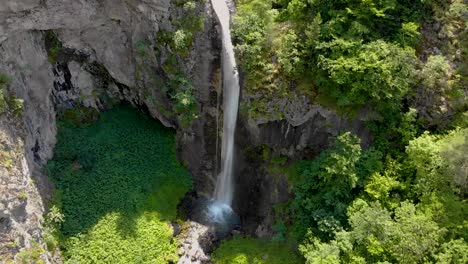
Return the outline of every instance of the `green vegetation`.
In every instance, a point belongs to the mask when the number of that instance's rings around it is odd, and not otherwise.
[[[319,157],[312,161],[303,161],[298,163],[299,180],[296,180],[295,199],[292,205],[295,211],[295,228],[296,236],[300,238],[310,229],[318,236],[326,240],[334,235],[335,232],[341,230],[346,223],[346,211],[349,204],[353,201],[354,193],[362,184],[363,179],[372,171],[379,168],[381,153],[373,151],[361,151],[360,143],[360,139],[348,132],[339,136],[331,147],[327,150],[322,152]]]
[[[464,0],[445,1],[369,0],[362,1],[342,0],[337,1],[315,0],[236,0],[238,8],[233,27],[236,55],[245,76],[244,100],[240,111],[252,117],[281,119],[284,115],[280,106],[275,106],[275,102],[301,96],[351,117],[364,107],[367,111],[367,125],[373,136],[372,146],[363,150],[359,137],[347,132],[340,134],[327,149],[311,160],[296,161],[286,172],[293,187],[294,199],[279,209],[276,230],[279,239],[301,244],[299,249],[308,263],[467,263],[468,215],[467,129],[468,45],[468,6]],[[265,160],[265,152],[258,154]]]
[[[18,261],[14,263],[28,264],[33,263],[40,264],[44,264],[46,263],[41,257],[42,254],[46,253],[46,252],[40,245],[37,241],[32,241],[32,242],[30,247],[19,252],[16,257]]]
[[[437,90],[449,98],[465,96],[461,91],[466,87],[466,67],[468,48],[461,43],[467,39],[466,22],[466,5],[461,1],[406,1],[390,0],[386,1],[372,0],[367,1],[283,0],[237,0],[238,11],[234,21],[233,35],[236,43],[235,48],[239,63],[246,76],[246,95],[256,99],[247,101],[248,114],[253,117],[268,117],[273,109],[258,106],[267,105],[279,97],[286,98],[300,94],[307,96],[312,101],[352,114],[365,105],[379,113],[385,113],[390,107],[399,110],[401,100],[412,93],[415,86],[422,84],[433,90]],[[416,52],[421,46],[421,24],[433,20],[444,25],[439,35],[445,35],[450,45],[444,45],[446,56],[435,55],[425,59],[418,59]],[[449,65],[447,61],[460,61],[462,66]],[[462,103],[458,108],[466,107],[466,103]]]
[[[274,242],[263,241],[261,240],[249,238],[244,238],[237,236],[230,240],[223,242],[219,248],[213,253],[213,259],[216,264],[296,264],[303,263],[303,261],[300,257],[293,253],[291,249],[284,245]]]
[[[188,60],[193,46],[196,34],[203,30],[204,24],[204,15],[199,7],[202,1],[197,0],[195,1],[179,0],[174,2],[181,14],[179,18],[172,21],[172,29],[168,30],[162,29],[157,33],[155,47],[155,54],[157,57],[164,53],[163,60],[161,66],[164,72],[164,79],[155,78],[155,85],[159,86],[163,94],[171,101],[173,108],[169,111],[165,109],[159,104],[155,100],[151,100],[161,111],[169,115],[176,115],[181,127],[185,128],[189,126],[192,120],[198,117],[198,105],[193,87],[192,81],[188,73],[183,71]],[[139,41],[136,46],[137,53],[142,57],[149,51],[147,44],[143,41]],[[151,69],[143,69],[150,72],[149,74],[154,74]]]
[[[23,100],[17,98],[8,91],[8,88],[11,82],[10,78],[6,75],[2,73],[0,73],[0,115],[7,113],[11,114],[13,117],[17,118],[21,117],[21,116],[23,109]]]
[[[95,113],[78,108],[72,113],[64,113],[64,119],[59,124],[58,142],[54,158],[47,165],[47,171],[57,188],[56,200],[46,219],[48,230],[47,247],[51,250],[59,244],[67,263],[165,263],[177,260],[176,244],[172,239],[172,230],[168,221],[176,219],[176,208],[179,201],[191,187],[191,181],[188,172],[180,165],[175,156],[174,133],[144,115],[126,107],[120,107],[100,114],[98,121],[94,122]]]
[[[50,63],[53,63],[57,62],[59,53],[62,51],[62,43],[58,38],[55,32],[54,32],[50,30],[46,32],[45,37],[45,44],[48,54],[48,59]]]
[[[380,152],[369,150],[361,152],[358,139],[348,133],[342,134],[329,149],[321,153],[319,157],[311,161],[302,161],[297,164],[300,180],[296,182],[296,196],[291,205],[291,210],[295,211],[294,225],[290,227],[291,232],[302,235],[308,230],[306,239],[302,243],[300,249],[308,263],[436,263],[465,263],[468,259],[468,221],[468,206],[466,198],[468,193],[467,153],[468,149],[468,128],[453,130],[441,135],[432,135],[427,132],[409,141],[404,152],[399,152],[395,159],[389,155],[382,160]]]

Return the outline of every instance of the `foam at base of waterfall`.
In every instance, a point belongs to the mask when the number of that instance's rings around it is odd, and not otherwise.
[[[232,209],[228,204],[217,201],[215,201],[210,204],[207,207],[205,214],[208,220],[213,223],[221,224],[229,222],[229,219],[234,213]]]
[[[240,220],[239,218],[228,204],[219,201],[211,200],[204,203],[202,215],[203,215],[203,222],[208,225],[215,227],[217,235],[220,237],[222,237],[230,233],[234,229],[240,227]]]

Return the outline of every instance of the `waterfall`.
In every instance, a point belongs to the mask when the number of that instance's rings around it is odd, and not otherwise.
[[[223,100],[224,110],[223,123],[222,146],[221,158],[222,162],[221,167],[221,171],[218,176],[214,195],[214,199],[218,202],[226,205],[230,207],[232,203],[234,190],[232,177],[233,173],[234,153],[234,142],[236,125],[238,110],[240,89],[239,84],[239,79],[234,53],[233,45],[231,40],[230,23],[230,14],[228,6],[225,0],[211,0],[212,5],[221,25],[222,35],[222,55],[221,59],[222,65],[223,87]]]

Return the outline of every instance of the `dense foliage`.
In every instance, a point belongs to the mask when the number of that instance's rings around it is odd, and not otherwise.
[[[357,189],[361,186],[364,178],[368,175],[368,171],[377,169],[380,164],[380,153],[372,151],[362,151],[360,145],[360,139],[348,132],[340,135],[329,149],[321,153],[317,159],[310,161],[303,161],[298,163],[298,167],[299,179],[295,182],[296,187],[295,192],[296,198],[292,205],[295,212],[295,231],[297,236],[301,237],[307,232],[307,228],[313,228],[315,234],[325,239],[333,236],[335,231],[341,230],[346,221],[346,212],[348,205],[352,202]]]
[[[249,238],[244,238],[237,236],[230,240],[223,242],[219,248],[213,253],[213,259],[216,264],[297,264],[303,261],[296,255],[291,253],[291,249],[284,245],[275,242],[271,242]]]
[[[372,157],[359,166],[359,145],[354,144],[348,132],[338,137],[334,145],[313,161],[303,162],[299,165],[305,182],[297,185],[296,197],[293,203],[297,218],[294,224],[309,230],[307,237],[300,249],[309,263],[375,263],[379,262],[402,263],[466,263],[468,259],[468,223],[467,219],[468,213],[467,195],[468,187],[467,154],[468,148],[468,129],[457,129],[442,135],[432,135],[427,132],[420,136],[411,140],[397,161],[388,156],[383,167],[377,163],[376,151],[366,157]],[[329,186],[323,179],[334,179]],[[355,185],[360,179],[363,183],[362,187]],[[355,170],[360,167],[366,169],[360,173]]]
[[[61,210],[48,217],[49,221],[58,229],[56,233],[67,262],[72,263],[163,263],[177,260],[176,245],[172,240],[172,229],[167,221],[176,219],[176,208],[179,201],[191,186],[190,176],[175,158],[174,133],[140,113],[126,107],[120,107],[102,114],[96,122],[96,113],[79,108],[70,110],[64,114],[65,119],[59,123],[58,142],[54,157],[47,165],[47,170],[57,189],[56,208]]]
[[[297,161],[289,172],[295,197],[278,216],[278,237],[300,242],[299,248],[308,263],[466,263],[468,259],[468,200],[467,119],[468,71],[468,5],[464,0],[422,1],[390,0],[337,1],[317,0],[237,0],[238,10],[235,18],[233,31],[237,56],[245,77],[246,113],[252,118],[268,118],[277,101],[296,96],[305,96],[310,102],[328,107],[350,116],[365,108],[367,113],[367,124],[373,140],[371,147],[363,148],[358,137],[348,132],[340,134],[329,147],[311,160]],[[280,119],[285,114],[280,111],[274,115]]]
[[[312,100],[338,109],[355,110],[365,105],[370,106],[380,113],[387,111],[388,107],[399,108],[401,99],[413,94],[415,86],[422,84],[433,89],[446,96],[458,94],[466,83],[466,66],[448,65],[447,58],[466,63],[468,48],[460,43],[466,39],[466,6],[460,1],[418,1],[386,0],[353,1],[345,0],[336,1],[314,0],[238,0],[238,13],[234,20],[233,32],[236,43],[236,54],[245,74],[247,94],[256,99],[248,101],[249,114],[253,117],[265,115],[272,110],[266,108],[274,98],[291,96],[299,92]],[[421,23],[447,23],[441,31],[450,43],[445,56],[435,54],[423,59],[417,57],[416,51],[422,47]]]

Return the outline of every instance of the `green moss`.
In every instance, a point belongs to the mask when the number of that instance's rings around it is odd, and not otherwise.
[[[101,114],[99,120],[86,126],[76,126],[68,122],[59,122],[58,142],[54,158],[47,165],[48,174],[55,183],[59,194],[59,200],[55,202],[65,217],[60,229],[59,242],[67,263],[165,263],[177,260],[176,243],[172,241],[172,229],[167,221],[176,219],[176,208],[179,201],[191,187],[191,181],[188,173],[176,159],[173,131],[166,128],[142,114],[127,107],[120,107]]]
[[[223,242],[219,248],[213,253],[213,259],[215,264],[290,264],[303,263],[302,259],[297,255],[295,251],[284,244],[277,242],[270,242],[268,241],[250,238],[244,238],[236,235],[233,239]]]

